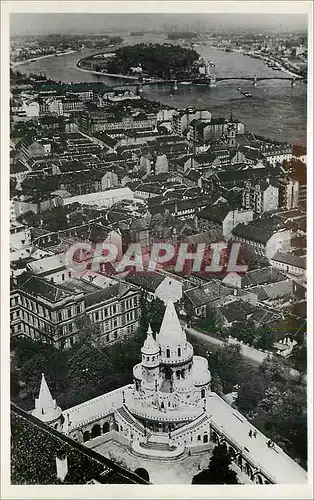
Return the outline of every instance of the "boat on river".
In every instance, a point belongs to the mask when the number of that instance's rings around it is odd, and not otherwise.
[[[248,98],[252,98],[252,94],[243,90],[243,89],[239,87],[238,90],[244,97]]]

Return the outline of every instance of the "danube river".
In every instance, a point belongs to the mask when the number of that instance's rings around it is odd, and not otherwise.
[[[255,88],[250,81],[233,80],[218,82],[216,88],[209,88],[205,86],[180,86],[178,90],[173,90],[171,85],[158,85],[144,86],[143,97],[162,102],[173,107],[182,108],[193,106],[210,110],[214,117],[222,116],[227,117],[232,112],[234,117],[244,122],[247,130],[278,140],[291,142],[306,141],[306,124],[307,92],[306,85],[302,82],[298,82],[292,88],[289,81],[270,80],[258,82]],[[80,52],[43,59],[23,65],[19,65],[17,69],[23,73],[45,73],[47,78],[57,81],[68,82],[83,82],[100,81],[113,85],[123,85],[123,81],[117,79],[96,75],[83,71],[76,67],[78,60],[89,55],[94,52],[85,50]],[[272,76],[283,77],[289,75],[280,71],[274,71],[261,61],[235,52],[226,52],[209,47],[200,46],[194,49],[216,65],[210,69],[217,77],[230,76],[236,77],[247,76],[268,77]],[[132,37],[127,42],[133,44],[148,40],[138,37]],[[252,98],[247,98],[240,94],[238,86],[252,94]],[[155,37],[154,42],[158,44],[159,40]],[[160,42],[165,42],[161,37]]]

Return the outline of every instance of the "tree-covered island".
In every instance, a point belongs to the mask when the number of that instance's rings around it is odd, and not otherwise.
[[[165,80],[174,79],[190,78],[199,75],[197,62],[199,58],[198,53],[191,49],[169,44],[143,44],[145,43],[132,46],[126,46],[117,49],[113,58],[107,59],[106,63],[106,67],[101,69],[110,74],[119,74],[149,78],[156,78]]]

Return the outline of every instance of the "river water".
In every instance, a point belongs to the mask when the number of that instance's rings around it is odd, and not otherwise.
[[[233,80],[218,82],[216,88],[209,88],[205,86],[180,86],[178,90],[174,91],[170,85],[158,85],[144,86],[143,97],[162,102],[173,107],[182,108],[193,106],[210,110],[214,117],[222,116],[227,118],[232,110],[234,117],[242,121],[248,130],[267,137],[287,142],[306,141],[306,126],[307,86],[302,82],[298,82],[292,88],[289,81],[270,80],[258,82],[255,88],[250,81]],[[76,67],[78,60],[96,51],[84,50],[80,52],[56,57],[47,58],[23,65],[19,65],[17,69],[23,73],[35,73],[44,72],[51,80],[66,82],[93,82],[100,81],[113,85],[118,85],[126,83],[120,80],[92,74],[81,70]],[[228,76],[236,77],[247,76],[268,77],[272,76],[281,77],[288,76],[284,73],[272,70],[261,61],[235,52],[224,52],[215,48],[201,46],[194,49],[216,65],[210,70],[218,77]],[[126,43],[134,44],[146,41],[163,43],[165,39],[161,36],[150,39],[146,37],[124,37]],[[239,86],[252,94],[252,98],[246,98],[237,91]]]

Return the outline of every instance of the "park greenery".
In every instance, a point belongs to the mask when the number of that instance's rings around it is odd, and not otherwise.
[[[178,78],[180,76],[191,74],[192,66],[194,62],[198,60],[198,56],[197,52],[191,49],[171,45],[167,44],[163,45],[159,44],[145,44],[144,43],[131,46],[122,47],[116,50],[116,57],[108,62],[108,73],[112,73],[129,75],[132,71],[131,68],[141,66],[146,76],[164,79]]]
[[[173,40],[188,39],[189,40],[198,38],[198,33],[194,32],[172,32],[167,35],[167,36],[168,39]]]
[[[250,420],[258,428],[285,450],[290,456],[299,461],[302,466],[306,468],[307,458],[307,419],[306,415],[307,403],[306,386],[289,378],[290,366],[288,360],[276,358],[266,359],[259,367],[252,366],[245,362],[239,345],[227,345],[217,348],[212,352],[208,352],[208,344],[191,337],[195,354],[200,355],[207,355],[212,376],[212,390],[222,396],[232,392],[237,392],[237,398],[234,404],[236,408]]]

